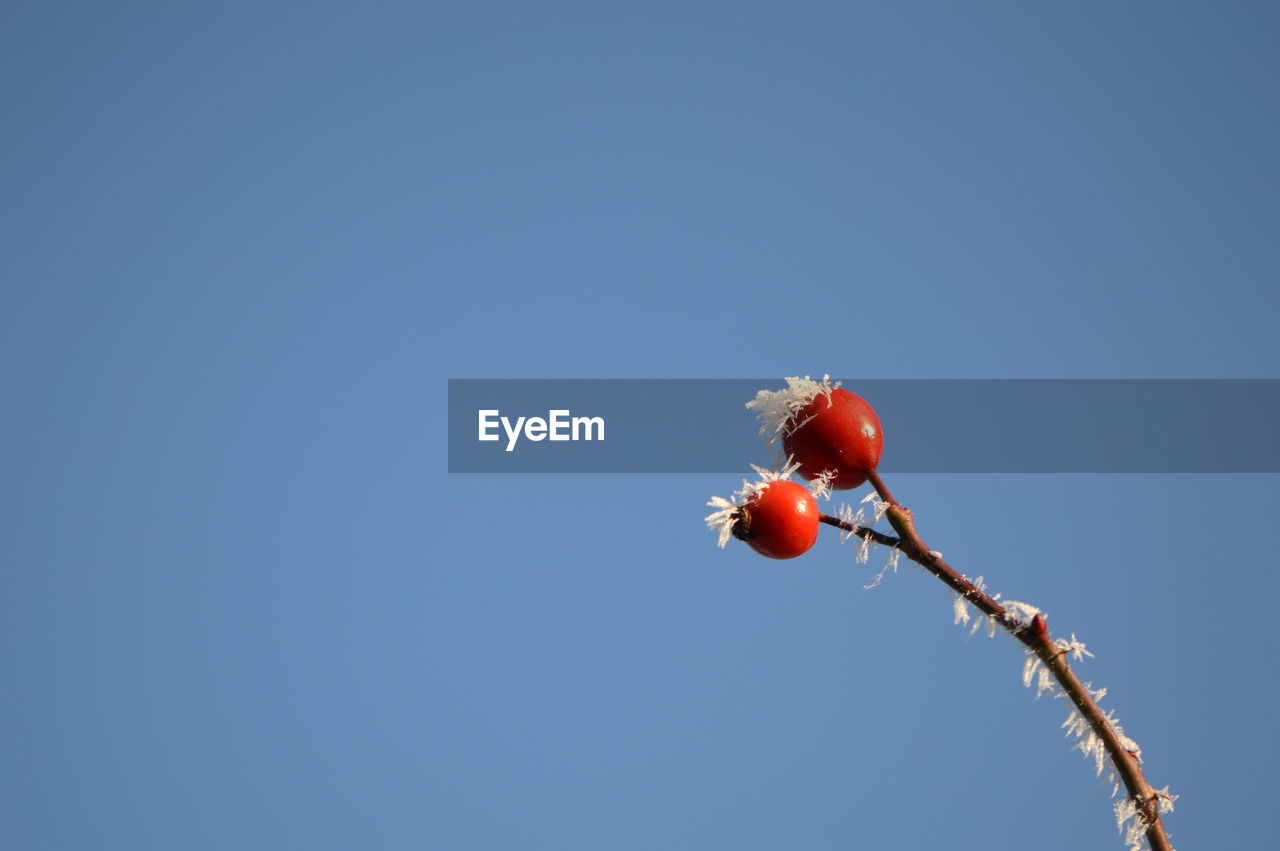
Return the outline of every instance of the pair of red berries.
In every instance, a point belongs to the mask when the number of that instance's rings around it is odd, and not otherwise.
[[[843,388],[826,386],[825,381],[811,397],[790,404],[777,428],[785,452],[803,478],[810,480],[825,478],[830,488],[849,489],[863,484],[879,462],[884,442],[880,422],[873,408],[859,396]],[[802,484],[778,478],[759,485],[736,511],[732,533],[762,555],[779,559],[793,558],[806,552],[817,541],[820,513],[813,495]]]

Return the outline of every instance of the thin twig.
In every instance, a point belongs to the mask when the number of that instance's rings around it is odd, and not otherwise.
[[[1145,825],[1146,838],[1152,851],[1172,851],[1160,814],[1160,796],[1146,780],[1136,754],[1125,747],[1124,741],[1085,685],[1078,678],[1066,660],[1067,651],[1051,637],[1044,615],[1038,614],[1029,622],[1014,616],[1007,608],[949,565],[926,545],[915,529],[911,512],[893,497],[877,472],[870,471],[868,478],[881,500],[889,505],[885,515],[900,537],[896,538],[823,514],[820,521],[863,538],[897,549],[940,579],[950,588],[1028,647],[1043,663],[1100,740]]]
[[[875,543],[892,548],[898,548],[900,544],[899,539],[885,534],[866,526],[855,526],[840,519],[826,514],[820,514],[819,518],[820,522],[833,526],[865,540],[869,540]]]

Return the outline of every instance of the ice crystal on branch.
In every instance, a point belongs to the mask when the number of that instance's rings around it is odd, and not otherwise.
[[[900,558],[901,552],[895,547],[891,549],[884,565],[881,569],[869,584],[863,586],[863,590],[870,590],[878,586],[889,571],[896,573]],[[864,539],[864,545],[868,542]]]
[[[1087,650],[1085,643],[1077,639],[1073,632],[1071,638],[1067,639],[1058,638],[1055,642],[1057,647],[1077,661],[1082,661],[1085,656],[1093,658],[1094,654]],[[1105,688],[1101,692],[1105,695]]]
[[[1150,827],[1146,817],[1132,798],[1126,797],[1114,805],[1117,828],[1122,835],[1128,851],[1141,851],[1146,830]],[[1178,796],[1170,793],[1168,786],[1154,791],[1158,813],[1163,814],[1171,813],[1174,809],[1173,803]]]
[[[1093,757],[1095,761],[1096,773],[1100,777],[1106,763],[1107,756],[1104,744],[1077,708],[1072,706],[1067,719],[1062,725],[1067,731],[1067,738],[1075,737],[1079,740],[1073,749],[1079,749],[1086,758]],[[1124,734],[1123,728],[1115,716],[1114,710],[1108,710],[1104,716],[1105,722],[1111,727],[1122,746],[1141,763],[1141,749],[1135,741]],[[1090,693],[1105,695],[1105,688]]]
[[[865,511],[860,508],[855,512],[853,508],[846,504],[841,504],[837,514],[839,520],[847,526],[841,530],[841,543],[843,543],[856,534],[857,528],[863,525]]]
[[[994,637],[996,629],[996,622],[982,612],[970,613],[968,602],[958,594],[953,604],[954,623],[958,625],[968,624],[971,616],[973,619],[973,623],[968,633],[968,638],[972,638],[985,625],[988,637]],[[983,577],[979,576],[969,582],[979,592],[986,594],[986,585]],[[940,553],[934,552],[936,556],[941,557]]]
[[[874,510],[874,516],[873,523],[879,522],[887,512],[891,505],[887,502],[879,498],[878,494],[874,490],[862,499],[862,503],[872,503]]]
[[[1004,608],[1008,619],[1022,628],[1028,628],[1036,615],[1041,614],[1041,610],[1034,606],[1015,600],[1000,600],[1001,604]]]
[[[1128,849],[1141,849],[1145,820],[1139,817],[1138,809],[1134,801],[1127,797],[1115,804],[1115,812],[1117,828],[1123,836],[1123,840]]]
[[[1036,683],[1036,698],[1039,699],[1045,691],[1056,695],[1062,693],[1054,682],[1050,671],[1040,658],[1032,651],[1028,650],[1022,673],[1022,682],[1024,687],[1030,687],[1034,678]]]

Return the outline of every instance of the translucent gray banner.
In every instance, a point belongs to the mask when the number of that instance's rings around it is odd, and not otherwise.
[[[1275,437],[1280,416],[1280,380],[872,380],[844,379],[842,385],[869,400],[881,419],[886,440],[880,470],[893,473],[1280,473],[1280,448]],[[761,389],[783,389],[783,379],[683,380],[657,379],[555,380],[451,379],[448,383],[448,468],[450,473],[745,473],[750,463],[767,465],[773,460],[758,436],[759,424],[745,405]]]

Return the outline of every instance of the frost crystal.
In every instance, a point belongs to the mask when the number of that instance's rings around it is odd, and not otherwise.
[[[831,383],[828,376],[824,376],[821,382],[809,378],[787,377],[787,389],[778,391],[760,390],[754,399],[746,403],[747,409],[755,411],[761,423],[759,435],[770,448],[775,447],[781,440],[794,416],[820,393],[829,394],[839,386],[841,382]],[[791,428],[799,427],[800,423],[794,423]]]
[[[1091,730],[1075,747],[1080,750],[1086,758],[1093,757],[1096,768],[1096,775],[1100,778],[1106,763],[1106,749],[1101,739]]]
[[[873,522],[879,522],[891,506],[891,504],[880,499],[877,492],[871,491],[860,501],[865,504],[869,502],[873,504],[874,510],[874,518]]]
[[[846,504],[842,504],[839,509],[838,513],[838,517],[843,523],[847,524],[849,528],[841,530],[841,543],[843,543],[856,534],[856,527],[863,525],[864,517],[864,509],[859,509],[855,512],[852,507]]]
[[[1123,835],[1123,840],[1130,851],[1142,851],[1144,835],[1149,826],[1147,819],[1132,798],[1126,797],[1115,803],[1114,809],[1118,831]],[[1174,811],[1173,802],[1178,797],[1170,793],[1167,786],[1154,792],[1159,813],[1164,814]]]
[[[1049,669],[1045,666],[1041,665],[1038,671],[1037,680],[1037,699],[1046,691],[1053,693],[1057,690],[1057,686],[1053,682]]]
[[[1036,615],[1042,613],[1037,607],[1015,600],[1002,600],[1001,604],[1005,609],[1007,617],[1021,627],[1028,627]]]
[[[1058,648],[1078,661],[1082,661],[1085,656],[1093,658],[1094,654],[1087,650],[1085,643],[1077,639],[1073,632],[1069,640],[1060,638],[1055,641]],[[1105,688],[1101,691],[1105,695]]]
[[[1061,726],[1067,729],[1067,738],[1075,737],[1080,738],[1088,728],[1088,722],[1079,711],[1072,707],[1067,719]]]
[[[723,548],[731,536],[735,519],[736,505],[723,497],[713,496],[707,505],[716,509],[705,518],[707,525],[718,533],[718,547]]]
[[[1103,742],[1077,708],[1072,705],[1067,719],[1061,726],[1066,729],[1066,736],[1079,739],[1073,749],[1079,749],[1086,758],[1093,757],[1097,776],[1101,777],[1108,756]],[[1103,717],[1115,733],[1121,745],[1141,763],[1141,751],[1136,742],[1124,734],[1123,728],[1116,717],[1113,710],[1108,710]],[[1099,695],[1105,694],[1105,689],[1095,690],[1086,685],[1092,695],[1097,699]],[[1118,791],[1118,787],[1113,792],[1113,796]]]
[[[832,491],[831,484],[836,475],[835,470],[825,470],[810,482],[809,489],[815,498],[824,499],[829,497]],[[795,465],[798,469],[798,465],[793,459],[789,458],[787,460],[788,465]]]
[[[987,636],[994,636],[996,629],[996,623],[985,614],[979,612],[973,615],[973,623],[968,634],[968,638],[972,638],[985,624]],[[970,581],[972,585],[981,592],[986,593],[986,585],[983,577],[979,576]],[[968,611],[966,606],[965,616],[960,616],[958,608],[954,610],[956,617],[955,624],[969,623]],[[957,602],[952,605],[958,606],[960,601],[957,597]],[[941,553],[934,553],[941,558]]]
[[[1050,682],[1049,688],[1069,706],[1068,715],[1062,726],[1068,739],[1078,739],[1073,749],[1079,749],[1085,758],[1093,761],[1096,775],[1101,777],[1108,764],[1109,755],[1102,739],[1064,691]],[[1148,826],[1145,819],[1132,800],[1126,799],[1116,803],[1117,824],[1125,835],[1125,842],[1132,849],[1141,847],[1143,837]],[[1102,718],[1114,733],[1121,746],[1141,762],[1141,750],[1137,743],[1126,735],[1113,710],[1108,710]],[[1060,652],[1072,655],[1076,660],[1092,655],[1073,633],[1070,639],[1058,639],[1054,642]],[[1094,688],[1092,683],[1084,683],[1084,688],[1096,704],[1107,694],[1106,688]],[[1122,791],[1114,769],[1108,777],[1113,797]],[[1023,684],[1029,686],[1033,665],[1030,655],[1023,671]],[[1167,799],[1171,810],[1173,797],[1169,795],[1167,789],[1158,792],[1162,813]],[[1041,680],[1037,682],[1038,696],[1048,675],[1045,668]],[[1035,664],[1044,667],[1038,657]],[[1127,828],[1123,825],[1132,820]]]
[[[901,552],[895,548],[890,548],[890,552],[885,564],[882,568],[869,584],[863,586],[864,590],[869,590],[878,586],[882,581],[885,575],[891,570],[896,574]]]
[[[1144,820],[1138,817],[1138,810],[1134,801],[1127,797],[1116,802],[1114,806],[1117,828],[1123,835],[1126,846],[1130,848],[1141,848],[1141,838]],[[1131,821],[1135,822],[1126,828],[1126,823]]]
[[[1033,679],[1036,683],[1036,698],[1039,699],[1046,690],[1055,695],[1059,694],[1059,689],[1054,682],[1050,671],[1040,658],[1032,651],[1028,651],[1022,673],[1022,682],[1024,687],[1030,687]]]

